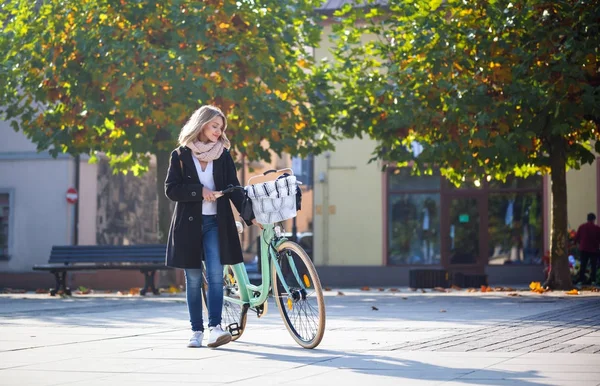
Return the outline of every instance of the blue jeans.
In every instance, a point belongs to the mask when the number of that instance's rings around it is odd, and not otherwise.
[[[216,215],[203,215],[202,235],[208,284],[207,302],[209,319],[209,327],[220,325],[222,316],[223,298],[223,267],[220,260],[220,253],[218,227]],[[195,331],[204,331],[203,319],[202,290],[202,269],[185,269],[186,287],[186,297],[192,330]]]

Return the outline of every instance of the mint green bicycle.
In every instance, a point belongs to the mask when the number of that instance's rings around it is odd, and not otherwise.
[[[282,230],[280,226],[272,224],[263,224],[260,240],[261,245],[260,252],[261,282],[258,286],[250,283],[244,263],[224,267],[223,281],[224,301],[222,315],[222,324],[232,335],[232,340],[238,340],[245,330],[248,310],[254,310],[259,318],[267,312],[267,299],[271,293],[285,325],[292,337],[301,347],[309,349],[317,347],[324,336],[326,315],[323,293],[319,277],[311,260],[302,247],[282,236]],[[203,280],[203,299],[206,306],[206,291],[208,284],[204,269]],[[219,193],[224,194],[244,187],[231,187]]]

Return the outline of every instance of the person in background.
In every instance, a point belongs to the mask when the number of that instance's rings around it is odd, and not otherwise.
[[[579,226],[574,239],[576,243],[579,243],[579,247],[581,263],[578,284],[588,284],[595,283],[597,270],[597,262],[600,250],[600,227],[594,224],[596,217],[594,213],[589,213],[587,216],[587,222]],[[591,272],[589,280],[585,280],[585,274],[587,269],[588,261],[591,261]]]

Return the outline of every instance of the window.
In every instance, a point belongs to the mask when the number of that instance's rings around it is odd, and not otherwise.
[[[508,176],[505,183],[501,181],[492,179],[489,183],[489,188],[493,190],[500,189],[525,189],[532,190],[530,189],[538,190],[542,188],[542,183],[543,179],[541,175],[535,175],[527,178],[521,178],[513,176]]]
[[[488,226],[489,238],[489,265],[516,264],[541,264],[543,251],[543,216],[542,193],[541,189],[537,191],[527,192],[521,191],[491,192],[488,199],[489,222]]]
[[[9,257],[9,248],[10,214],[11,209],[10,200],[11,198],[10,193],[4,192],[0,192],[0,260],[7,260]]]
[[[439,173],[435,173],[432,175],[412,175],[410,168],[394,169],[389,175],[389,189],[392,191],[418,191],[422,190],[437,191],[440,189],[441,182]]]
[[[440,263],[440,193],[419,193],[415,194],[405,193],[390,194],[389,207],[388,241],[389,263],[393,265],[414,264],[424,264],[428,265]]]
[[[427,265],[440,264],[441,257],[440,238],[440,205],[441,199],[440,190],[441,180],[439,174],[418,176],[412,175],[409,167],[390,171],[388,175],[389,180],[388,203],[388,265]]]
[[[437,173],[433,175],[412,176],[410,168],[389,170],[387,187],[387,261],[390,265],[445,265],[460,264],[519,265],[541,264],[544,251],[543,196],[543,178],[538,174],[525,179],[511,176],[505,182],[493,180],[467,181],[458,189]],[[446,222],[440,220],[443,215]]]

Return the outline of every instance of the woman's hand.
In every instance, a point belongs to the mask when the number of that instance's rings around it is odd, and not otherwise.
[[[213,191],[205,187],[203,187],[203,189],[202,193],[204,201],[211,202],[216,201],[216,197]]]
[[[251,223],[252,221],[253,225],[259,226],[258,227],[262,230],[263,228],[262,224],[258,223],[256,219],[252,219]]]

